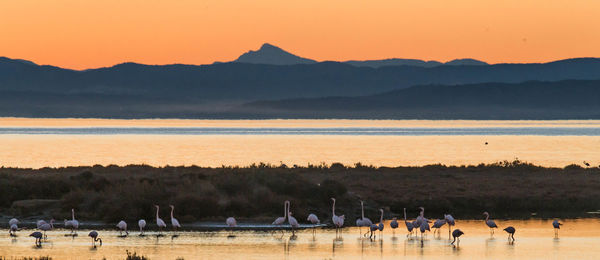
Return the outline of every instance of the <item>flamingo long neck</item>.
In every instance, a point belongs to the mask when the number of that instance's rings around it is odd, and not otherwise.
[[[380,223],[384,222],[383,221],[383,215],[384,213],[382,209],[380,219]]]
[[[289,220],[290,215],[290,213],[289,215],[290,211],[291,203],[287,202],[289,203],[286,203],[286,209],[287,207],[286,212],[286,216]]]
[[[406,208],[404,208],[404,217],[405,223],[407,221],[406,212]]]
[[[422,217],[424,217],[424,210],[425,209],[421,208],[420,215]]]
[[[156,214],[156,218],[158,221],[159,217],[159,208],[157,205],[156,209],[157,207]]]
[[[74,213],[74,209],[72,209],[72,220],[75,220]]]
[[[288,213],[287,206],[287,202],[288,201],[284,202],[284,216],[282,217],[287,218],[287,211]]]
[[[174,207],[171,207],[171,219],[173,219],[173,217]]]
[[[335,202],[337,201],[333,200],[332,211],[333,216],[335,216]]]
[[[489,219],[489,214],[486,214],[486,218],[485,221],[486,223]]]
[[[364,208],[362,200],[361,203],[361,213],[362,219],[366,218],[364,216]]]

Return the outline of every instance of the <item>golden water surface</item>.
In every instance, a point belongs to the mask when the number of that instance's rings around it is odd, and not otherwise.
[[[134,251],[151,259],[272,259],[396,259],[400,258],[415,259],[597,259],[600,254],[600,234],[600,221],[596,219],[581,219],[577,220],[565,220],[556,239],[550,220],[507,221],[496,220],[499,227],[492,237],[482,220],[457,221],[456,227],[465,233],[461,238],[459,247],[455,248],[449,244],[447,226],[442,227],[440,235],[427,234],[421,245],[420,238],[407,238],[402,222],[394,235],[387,222],[382,236],[371,240],[360,237],[358,228],[344,228],[341,237],[336,237],[335,231],[326,229],[317,229],[315,236],[310,229],[298,232],[295,238],[287,231],[283,236],[279,232],[229,231],[217,232],[180,232],[178,238],[171,238],[169,232],[165,237],[157,238],[153,232],[148,232],[146,237],[138,237],[136,232],[131,232],[128,238],[119,238],[116,231],[99,231],[104,244],[93,249],[91,239],[87,236],[88,230],[80,230],[78,237],[72,238],[63,236],[70,231],[58,230],[48,232],[48,240],[39,248],[34,247],[34,239],[27,236],[32,230],[20,230],[17,238],[8,237],[8,230],[0,230],[0,255],[7,257],[40,256],[50,256],[56,259],[125,259],[126,250]],[[509,242],[502,228],[513,225],[516,229],[514,244]],[[236,237],[229,238],[230,233]]]
[[[153,166],[176,165],[193,165],[217,167],[224,165],[244,166],[261,162],[275,164],[301,165],[340,162],[351,166],[358,162],[380,166],[421,165],[439,163],[450,165],[466,165],[518,159],[540,165],[563,167],[572,163],[581,164],[584,160],[595,166],[600,165],[600,136],[578,135],[549,136],[535,135],[320,135],[297,135],[293,134],[273,135],[231,134],[189,135],[161,134],[112,134],[106,135],[84,134],[14,134],[0,134],[0,165],[8,167],[30,167],[34,168],[101,164],[106,165],[148,164]],[[557,127],[600,128],[600,121],[480,121],[382,120],[117,120],[95,119],[44,119],[4,118],[0,121],[0,128],[35,127],[39,128],[100,127],[165,127],[292,128],[371,127],[388,128],[392,127],[451,128],[501,127],[507,128],[522,127]]]

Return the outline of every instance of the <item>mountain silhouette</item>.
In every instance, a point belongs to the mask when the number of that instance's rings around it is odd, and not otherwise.
[[[264,43],[259,50],[255,51],[249,51],[243,54],[239,57],[234,62],[244,63],[259,64],[283,65],[306,64],[312,64],[317,62],[310,59],[303,58],[290,53],[276,46],[266,43]]]
[[[264,43],[259,50],[246,52],[239,57],[234,62],[244,63],[278,65],[312,64],[317,63],[317,61],[297,56],[269,43]],[[457,59],[444,63],[436,61],[426,61],[415,59],[407,59],[391,58],[393,59],[371,60],[352,60],[340,62],[347,64],[360,67],[368,67],[377,68],[385,66],[413,66],[429,68],[444,65],[488,65],[487,63],[473,59]]]
[[[273,101],[259,101],[245,104],[241,110],[251,112],[256,116],[270,118],[359,118],[430,119],[600,119],[600,80],[587,81],[567,80],[555,82],[530,81],[516,84],[498,83],[486,83],[448,86],[436,85],[416,86],[374,95],[355,97],[330,97],[307,99],[289,99]]]
[[[124,63],[110,67],[78,71],[7,58],[0,58],[0,116],[55,117],[71,116],[82,117],[180,117],[189,118],[218,117],[249,117],[272,116],[264,112],[265,106],[255,113],[235,110],[242,104],[262,100],[296,99],[301,98],[311,99],[331,96],[346,97],[367,96],[409,88],[413,90],[433,85],[459,85],[489,83],[518,83],[530,81],[600,80],[600,58],[578,58],[538,64],[497,64],[484,66],[474,65],[422,67],[418,66],[406,66],[360,67],[338,62],[321,62],[309,64],[282,65],[257,64],[234,62],[209,65],[148,65],[133,63]],[[481,113],[474,105],[472,114]],[[297,113],[289,110],[285,115]],[[422,113],[424,117],[435,114]]]

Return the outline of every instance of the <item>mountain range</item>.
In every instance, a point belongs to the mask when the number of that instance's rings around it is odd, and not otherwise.
[[[257,64],[284,65],[307,64],[312,64],[317,63],[317,61],[310,59],[297,56],[269,43],[265,43],[257,51],[249,51],[243,54],[234,61],[235,62]],[[352,60],[340,62],[359,67],[368,67],[377,68],[385,66],[398,66],[403,65],[410,66],[425,67],[429,68],[444,65],[458,66],[463,65],[489,65],[488,63],[473,59],[456,59],[445,63],[437,61],[427,61],[415,59],[410,59],[390,58],[392,59],[372,60]]]
[[[217,118],[298,117],[385,117],[404,118],[451,117],[447,114],[428,112],[444,97],[466,104],[465,97],[482,100],[488,93],[513,99],[522,91],[531,104],[539,104],[539,113],[522,114],[501,112],[525,108],[512,103],[501,103],[487,116],[476,108],[487,104],[469,103],[469,109],[453,116],[487,118],[496,118],[501,115],[515,118],[584,116],[579,112],[571,114],[552,109],[545,114],[539,99],[550,100],[549,95],[525,95],[529,90],[546,91],[543,86],[559,80],[561,91],[553,92],[558,98],[568,96],[570,83],[575,94],[585,82],[586,91],[593,93],[600,77],[600,58],[578,58],[545,63],[521,64],[489,64],[470,59],[457,60],[443,64],[431,61],[396,59],[366,61],[320,62],[300,57],[269,44],[265,44],[258,50],[244,53],[236,61],[206,65],[146,65],[134,63],[123,63],[110,67],[78,71],[45,65],[38,65],[30,61],[0,57],[0,116],[55,117],[117,117],[124,118],[147,117]],[[403,106],[375,106],[392,102],[377,99],[378,95],[398,97]],[[564,99],[572,103],[561,103],[564,111],[585,104],[592,110],[594,103],[580,103],[573,99]],[[328,107],[327,103],[334,103],[345,101],[344,106]],[[404,96],[420,102],[402,102]],[[590,112],[585,115],[597,116]]]

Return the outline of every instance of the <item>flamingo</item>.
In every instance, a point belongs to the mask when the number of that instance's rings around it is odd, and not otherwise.
[[[48,223],[44,220],[38,220],[36,223],[37,229],[41,229],[40,228],[42,225]]]
[[[380,209],[381,214],[380,219],[380,221],[378,225],[378,229],[380,232],[380,239],[382,239],[382,234],[384,227],[383,220],[384,210],[382,209]]]
[[[156,223],[159,229],[159,235],[161,235],[162,228],[166,228],[166,224],[165,223],[159,216],[159,207],[158,205],[154,205],[156,208]]]
[[[181,226],[179,222],[176,218],[173,217],[174,207],[174,205],[169,205],[171,208],[171,222],[172,226],[175,231],[176,231],[178,227],[179,229]]]
[[[76,233],[76,231],[74,230],[78,229],[79,225],[78,219],[77,221],[75,218],[74,213],[74,209],[70,210],[72,211],[72,220],[70,221],[71,223],[71,233]]]
[[[449,240],[450,238],[451,227],[455,225],[455,220],[452,215],[448,214],[446,214],[445,213],[444,218],[448,224],[449,230]]]
[[[429,221],[428,223],[428,221],[425,221],[421,222],[421,224],[419,228],[420,228],[421,236],[421,244],[423,244],[423,235],[425,231],[430,231]]]
[[[42,243],[41,241],[44,235],[41,232],[37,231],[32,233],[28,236],[36,238],[35,239],[35,243],[36,247],[41,247]]]
[[[298,228],[299,228],[299,224],[297,220],[292,215],[292,211],[291,213],[290,208],[291,206],[289,202],[288,203],[288,222],[292,228],[292,236],[295,236],[295,229]]]
[[[87,235],[92,238],[93,248],[96,248],[96,246],[95,242],[99,241],[100,245],[101,246],[102,246],[102,242],[101,238],[98,237],[98,232],[96,231],[92,231]]]
[[[360,203],[361,205],[361,218],[356,220],[356,224],[359,228],[359,233],[361,233],[362,235],[361,228],[362,226],[370,228],[371,225],[373,225],[373,223],[370,219],[365,217],[364,214],[364,203],[361,199]],[[364,234],[364,237],[365,235],[370,232],[368,231]]]
[[[336,200],[335,198],[331,198],[332,202],[333,200],[332,209],[332,219],[333,223],[336,228],[336,235],[337,235],[344,223],[345,216],[343,215],[339,216],[335,215],[335,204]]]
[[[146,221],[144,219],[140,219],[138,222],[139,229],[140,231],[140,235],[138,236],[144,236],[144,232],[143,228],[144,229],[146,225]]]
[[[390,227],[391,227],[393,231],[393,235],[395,238],[395,228],[396,230],[399,226],[399,225],[397,221],[397,219],[395,216],[390,223]]]
[[[369,237],[371,239],[373,239],[373,236],[374,232],[378,230],[378,225],[376,224],[372,224],[369,228],[370,233],[371,233]],[[375,237],[376,239],[376,234]]]
[[[490,229],[492,236],[494,233],[494,229],[492,228],[498,228],[496,224],[493,220],[489,219],[489,214],[488,212],[484,212],[483,215],[486,216],[485,223]]]
[[[414,227],[420,227],[422,226],[424,222],[429,223],[429,221],[428,219],[424,217],[424,207],[419,207],[420,211],[419,215],[413,223]],[[427,224],[427,225],[429,229],[429,224]]]
[[[127,223],[123,220],[122,220],[115,226],[120,229],[120,236],[125,237],[128,235],[127,227]],[[125,236],[122,236],[122,232],[124,231],[125,232]]]
[[[452,235],[454,239],[451,243],[453,245],[456,241],[456,247],[459,247],[460,240],[459,237],[465,233],[460,230],[461,229],[455,229],[452,233]]]
[[[11,218],[13,219],[10,219],[8,223],[10,227],[11,226],[14,224],[16,225],[19,224],[19,220],[15,218]]]
[[[440,229],[445,223],[446,225],[446,220],[444,219],[436,219],[433,224],[432,228],[436,229],[434,231],[434,235],[435,233],[436,232],[440,233]]]
[[[424,216],[424,207],[419,207],[420,211],[419,215],[416,219],[417,225],[420,226],[424,222],[429,222]]]
[[[12,237],[16,237],[16,231],[18,231],[18,227],[17,224],[12,224],[10,227],[9,231],[9,235]]]
[[[311,213],[308,217],[307,220],[308,221],[312,224],[313,224],[313,235],[315,234],[316,230],[315,231],[316,225],[320,224],[320,221],[316,215]]]
[[[39,229],[44,231],[44,238],[47,238],[46,233],[46,231],[52,230],[54,228],[53,225],[53,224],[55,220],[53,219],[51,219],[50,223],[44,223],[40,225]]]
[[[415,226],[414,226],[412,222],[407,221],[406,212],[406,208],[404,208],[404,219],[407,230],[409,233],[407,235],[408,238],[412,233]]]
[[[284,201],[284,215],[283,217],[279,217],[271,224],[274,225],[282,225],[285,221],[287,218],[287,206],[288,200]]]
[[[514,227],[510,226],[504,229],[504,231],[505,231],[509,234],[508,236],[508,240],[514,242],[515,241],[514,236],[514,234],[516,230]]]
[[[558,221],[558,220],[554,220],[552,223],[553,226],[555,231],[555,237],[558,237],[558,230],[560,229],[560,225],[561,225],[563,224]]]
[[[10,227],[9,231],[9,235],[12,236],[16,236],[15,232],[18,231],[18,223],[19,223],[18,219],[14,218],[13,218],[9,220],[9,227]]]
[[[235,228],[237,226],[237,222],[235,218],[232,217],[228,217],[225,222],[228,227],[231,228]],[[234,238],[235,236],[233,234],[233,230],[231,230],[231,233],[227,236],[230,238]]]
[[[236,218],[230,217],[226,219],[226,225],[229,227],[236,227],[237,225],[237,223],[235,219]]]

